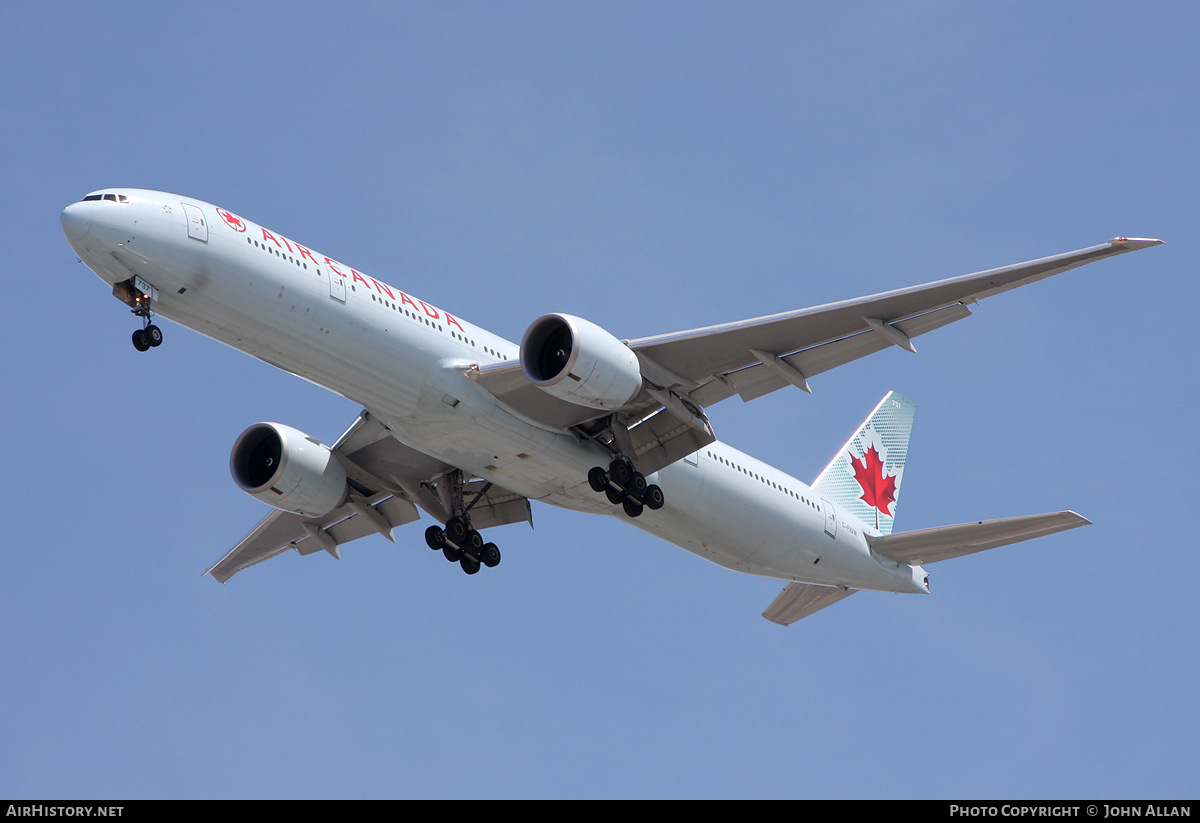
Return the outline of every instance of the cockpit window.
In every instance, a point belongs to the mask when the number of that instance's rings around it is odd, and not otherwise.
[[[94,201],[98,201],[102,200],[126,204],[130,202],[128,196],[109,193],[103,194],[91,194],[84,197],[81,202]]]

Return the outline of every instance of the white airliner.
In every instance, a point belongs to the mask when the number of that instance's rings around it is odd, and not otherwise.
[[[851,300],[705,328],[622,341],[581,317],[554,313],[533,320],[519,345],[210,203],[156,191],[104,188],[64,208],[62,227],[76,253],[142,321],[132,341],[140,352],[162,344],[162,332],[151,320],[158,314],[353,400],[365,410],[332,447],[279,422],[253,425],[236,440],[229,463],[239,487],[275,509],[207,572],[222,583],[243,569],[293,548],[303,555],[323,550],[337,557],[345,542],[419,520],[418,506],[439,523],[426,529],[426,543],[470,574],[500,562],[500,552],[479,530],[531,519],[530,499],[583,512],[613,515],[714,563],[742,572],[790,581],[763,616],[786,626],[861,589],[928,594],[928,577],[922,565],[1088,524],[1087,519],[1068,511],[897,533],[892,532],[914,411],[911,401],[889,392],[811,486],[718,441],[703,409],[736,394],[747,401],[790,385],[807,391],[812,376],[893,345],[915,352],[911,338],[968,316],[975,301],[1110,256],[1158,244],[1160,240],[1125,238],[1034,261]]]

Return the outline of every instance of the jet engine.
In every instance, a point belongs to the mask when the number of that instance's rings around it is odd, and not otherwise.
[[[611,411],[623,406],[636,396],[642,385],[639,361],[633,351],[599,326],[575,316],[555,313],[542,316],[533,322],[524,335],[520,349],[520,360],[525,375],[536,385],[553,396],[585,407]]]
[[[293,428],[280,424],[267,422],[254,425],[242,433],[236,441],[230,456],[230,470],[237,485],[253,497],[279,509],[308,517],[321,517],[331,512],[345,501],[348,489],[345,469],[333,451],[313,438]]]

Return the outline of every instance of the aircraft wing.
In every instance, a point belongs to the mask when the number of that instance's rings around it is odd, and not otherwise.
[[[914,565],[922,565],[962,556],[1091,524],[1089,520],[1071,510],[1053,513],[1023,516],[897,533],[885,536],[867,536],[868,543],[873,550],[893,560]]]
[[[805,379],[893,345],[915,352],[912,338],[971,315],[967,304],[1101,259],[1162,243],[1157,239],[1116,238],[1104,244],[1041,259],[893,291],[766,317],[629,341],[644,363],[649,361],[681,379],[680,385],[699,406],[706,406],[737,393],[747,401],[790,384],[807,389]]]
[[[684,401],[685,412],[676,408],[675,417],[680,420],[714,403],[738,393],[746,402],[791,384],[808,391],[807,378],[894,345],[915,352],[911,339],[970,315],[969,303],[1102,259],[1162,243],[1157,239],[1115,238],[1107,243],[1050,257],[884,293],[764,317],[627,341],[627,345],[638,354],[647,388],[617,414],[632,426],[665,406],[664,401]],[[583,425],[606,414],[551,397],[526,379],[519,364],[510,362],[474,369],[470,375],[511,408],[539,422],[562,429]]]
[[[339,545],[376,532],[393,541],[392,529],[419,519],[418,505],[443,523],[451,517],[431,482],[456,468],[409,447],[397,440],[366,410],[332,447],[347,469],[349,492],[346,502],[324,517],[312,518],[274,509],[228,553],[205,572],[223,583],[241,570],[295,548],[302,556],[323,550],[340,559]],[[475,529],[532,519],[528,499],[477,479],[464,484],[464,500],[473,501],[470,512]]]

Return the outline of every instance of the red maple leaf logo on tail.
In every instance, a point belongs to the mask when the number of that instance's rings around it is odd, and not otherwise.
[[[896,476],[885,476],[882,461],[873,444],[864,454],[861,461],[850,453],[855,479],[863,490],[861,497],[868,505],[890,516],[889,508],[895,504]]]

